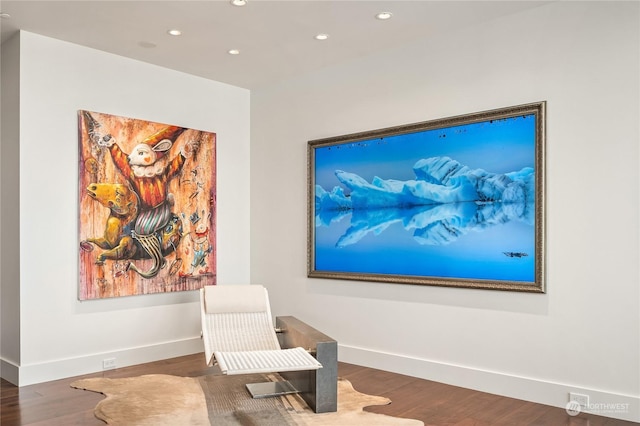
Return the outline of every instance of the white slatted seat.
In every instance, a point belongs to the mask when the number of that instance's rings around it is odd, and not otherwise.
[[[299,347],[289,349],[262,351],[232,352],[214,352],[214,355],[222,371],[229,375],[234,374],[268,373],[275,372],[308,370],[320,368],[322,366],[304,349]]]
[[[218,365],[223,374],[231,375],[242,374],[283,372],[309,370],[317,370],[323,366],[302,347],[281,349],[272,321],[267,289],[259,285],[227,285],[225,286],[206,286],[201,289],[201,317],[205,354],[208,365]]]

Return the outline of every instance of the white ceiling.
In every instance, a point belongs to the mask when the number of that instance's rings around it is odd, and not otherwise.
[[[391,1],[345,0],[295,1],[249,0],[245,7],[234,6],[227,0],[175,1],[60,1],[2,0],[0,4],[0,12],[9,14],[10,18],[0,19],[3,42],[20,29],[150,63],[244,88],[253,89],[353,58],[433,36],[539,6],[550,1]],[[375,14],[383,11],[393,12],[392,19],[385,21],[375,19]],[[167,35],[167,29],[179,28],[184,34],[178,37]],[[313,38],[318,33],[329,33],[329,39],[321,42]],[[241,55],[233,56],[226,52],[230,49],[240,49]]]

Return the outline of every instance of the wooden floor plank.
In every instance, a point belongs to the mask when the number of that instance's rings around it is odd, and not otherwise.
[[[393,402],[385,406],[366,407],[366,411],[398,417],[421,419],[427,426],[630,426],[640,424],[582,413],[574,417],[569,416],[564,409],[494,395],[384,371],[339,362],[339,376],[349,380],[356,390],[367,394],[385,396]],[[103,399],[103,395],[71,388],[70,383],[81,378],[98,377],[122,378],[150,374],[167,374],[189,377],[198,377],[209,373],[202,353],[187,356],[39,384],[19,388],[3,380],[0,384],[0,425],[5,426],[66,426],[70,425],[97,426],[105,424],[93,416],[94,406]]]

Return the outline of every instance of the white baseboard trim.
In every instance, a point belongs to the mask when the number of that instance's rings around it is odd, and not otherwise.
[[[103,359],[115,359],[115,368],[119,368],[134,365],[166,359],[203,352],[203,343],[199,337],[184,339],[147,346],[130,348],[116,351],[87,355],[71,358],[55,360],[34,364],[16,366],[2,360],[2,377],[15,384],[23,386],[55,380],[104,371],[103,366]],[[5,365],[7,376],[5,378]],[[203,365],[205,364],[203,354]]]
[[[0,377],[6,380],[15,385],[18,385],[19,379],[19,367],[14,363],[10,361],[4,359],[0,359]]]
[[[635,422],[640,422],[640,396],[627,395],[530,378],[516,376],[498,372],[481,370],[469,367],[450,364],[345,345],[339,345],[338,352],[340,361],[438,382],[513,398],[562,408],[566,408],[569,391],[589,395],[589,407],[583,410],[586,413]]]

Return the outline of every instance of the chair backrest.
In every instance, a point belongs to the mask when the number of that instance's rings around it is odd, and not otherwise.
[[[203,287],[200,291],[202,328],[206,359],[208,364],[212,364],[213,351],[235,352],[240,351],[269,350],[281,349],[275,332],[271,315],[267,290],[261,285],[216,285]]]

